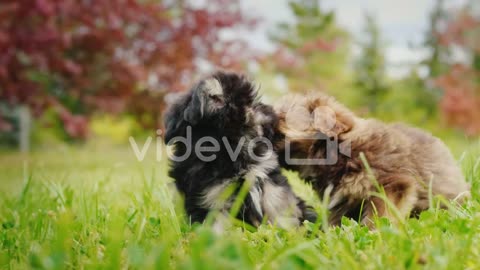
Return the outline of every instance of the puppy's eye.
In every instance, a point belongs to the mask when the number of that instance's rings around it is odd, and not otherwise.
[[[216,103],[223,103],[223,98],[219,97],[221,96],[215,95],[209,95],[209,98],[215,102]]]

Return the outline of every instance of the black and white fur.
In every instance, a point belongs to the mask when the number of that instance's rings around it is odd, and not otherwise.
[[[300,225],[303,220],[315,221],[316,214],[299,198],[294,194],[285,177],[281,174],[276,154],[265,142],[256,142],[248,153],[248,144],[256,138],[261,137],[271,141],[278,121],[272,108],[258,101],[257,92],[253,84],[243,77],[234,73],[218,72],[196,84],[189,92],[172,105],[166,116],[166,128],[165,141],[174,147],[174,156],[182,156],[187,149],[183,143],[176,143],[175,137],[186,136],[187,127],[191,127],[193,148],[200,138],[211,136],[220,144],[219,151],[215,151],[216,158],[209,162],[201,161],[193,151],[187,159],[181,162],[171,161],[171,168],[169,174],[175,181],[176,186],[185,199],[185,208],[192,222],[203,222],[209,212],[215,209],[227,215],[237,194],[244,181],[250,181],[250,190],[242,205],[237,218],[257,227],[264,221],[286,228]],[[221,200],[226,188],[233,186],[235,190],[230,198]],[[230,153],[238,153],[238,157],[232,160],[227,147],[230,147]],[[259,161],[252,159],[251,152],[263,158]],[[201,145],[208,146],[208,142]],[[228,141],[228,146],[224,143]]]

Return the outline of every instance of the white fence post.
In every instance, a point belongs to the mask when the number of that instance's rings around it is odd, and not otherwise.
[[[30,151],[30,138],[31,122],[31,118],[30,111],[28,107],[24,105],[22,105],[18,108],[19,126],[19,148],[22,153],[26,153]]]

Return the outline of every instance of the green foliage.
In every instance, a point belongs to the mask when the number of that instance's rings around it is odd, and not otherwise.
[[[19,154],[0,154],[0,203],[0,269],[255,269],[475,269],[479,267],[480,241],[480,198],[478,192],[480,181],[480,144],[471,145],[469,153],[462,155],[461,161],[468,181],[473,184],[473,199],[463,207],[453,206],[447,210],[432,209],[423,213],[420,218],[407,220],[404,227],[397,227],[385,219],[377,219],[377,231],[371,231],[352,220],[344,219],[342,227],[319,230],[320,225],[307,223],[303,228],[287,231],[266,224],[254,231],[243,230],[240,226],[231,228],[223,235],[215,235],[207,225],[191,227],[187,224],[181,201],[166,174],[166,162],[155,162],[154,151],[149,152],[145,161],[137,163],[131,150],[118,148],[98,149],[80,149],[70,148],[52,149],[47,153],[34,153],[28,160]],[[301,183],[295,175],[288,173],[296,191],[313,203],[318,211],[323,213],[322,203],[313,197],[311,190]]]
[[[380,102],[389,89],[386,80],[386,71],[384,51],[385,44],[384,43],[381,36],[380,30],[373,16],[366,14],[366,23],[364,32],[364,40],[360,42],[361,54],[356,63],[355,74],[355,83],[356,91],[359,91],[361,95],[361,103],[367,106],[370,112],[375,113]]]
[[[401,121],[405,122],[426,128],[433,129],[437,129],[442,128],[438,124],[440,120],[438,116],[438,111],[437,106],[440,93],[433,89],[425,88],[424,81],[414,69],[408,76],[403,79],[389,82],[390,87],[388,92],[382,95],[381,99],[377,99],[378,105],[377,110],[371,115],[386,121]]]
[[[335,91],[345,88],[348,80],[348,74],[346,69],[349,52],[349,34],[336,24],[334,11],[324,11],[316,0],[300,0],[289,2],[294,18],[294,23],[281,23],[271,36],[273,41],[280,47],[279,51],[269,58],[263,67],[273,73],[282,74],[287,79],[289,90],[303,92],[314,90],[328,90]]]
[[[135,135],[141,135],[141,129],[133,117],[115,117],[108,115],[98,115],[93,117],[90,124],[93,135],[96,140],[107,140],[116,144],[123,143],[127,143],[130,136]]]
[[[5,132],[0,132],[0,140],[2,143],[1,147],[8,148],[18,144],[18,140],[19,120],[17,112],[14,107],[6,103],[0,101],[0,125],[4,127]],[[0,130],[2,129],[0,126]]]
[[[450,49],[442,45],[440,41],[440,33],[445,30],[441,28],[447,23],[448,17],[448,13],[445,7],[445,0],[436,0],[435,5],[433,9],[430,14],[429,21],[429,28],[425,34],[425,39],[423,44],[425,48],[429,49],[429,56],[423,61],[426,65],[429,71],[429,76],[434,78],[440,75],[445,73],[448,69],[448,65],[450,54]]]
[[[422,126],[426,125],[430,129],[438,129],[437,105],[439,93],[427,87],[423,79],[418,74],[416,70],[412,70],[411,74],[403,79],[393,80],[388,78],[386,72],[385,50],[386,46],[375,19],[367,14],[364,34],[358,42],[362,53],[354,63],[353,69],[349,69],[350,47],[350,38],[346,31],[338,26],[333,12],[323,10],[317,1],[291,1],[290,6],[295,19],[292,23],[280,24],[271,38],[282,48],[265,61],[257,77],[262,83],[262,90],[266,92],[269,101],[285,94],[289,91],[301,92],[316,91],[324,91],[335,96],[343,103],[361,115],[366,115],[389,121],[403,121]]]
[[[273,39],[290,48],[296,49],[302,46],[307,42],[310,41],[323,34],[325,38],[334,36],[335,34],[334,27],[335,19],[333,11],[325,12],[319,6],[318,1],[310,0],[301,0],[299,1],[293,1],[289,2],[290,9],[296,20],[295,24],[289,24],[283,23],[279,25],[277,34],[273,36]]]

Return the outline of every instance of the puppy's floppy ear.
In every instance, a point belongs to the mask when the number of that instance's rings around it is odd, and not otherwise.
[[[184,116],[184,120],[193,125],[197,124],[204,114],[205,102],[205,98],[203,93],[199,87],[198,87],[193,91],[192,95],[191,100],[185,109],[183,116]]]
[[[164,139],[167,144],[173,137],[177,136],[181,136],[185,127],[185,122],[183,114],[185,108],[187,103],[186,102],[187,96],[183,96],[180,100],[173,104],[167,112],[166,112],[164,120],[165,126],[165,135]]]
[[[329,106],[318,106],[313,112],[313,122],[312,124],[315,129],[325,134],[330,137],[334,137],[346,132],[352,129],[353,125],[353,119],[347,114],[341,112],[335,111]]]
[[[221,108],[225,106],[225,103],[223,95],[223,89],[219,81],[215,78],[209,78],[199,83],[192,91],[192,95],[190,103],[187,106],[184,112],[184,120],[193,125],[197,124],[201,119],[207,115],[212,113]]]
[[[183,121],[183,119],[179,119],[174,115],[167,115],[165,119],[165,135],[164,139],[167,144],[173,137],[177,136],[179,132],[179,128],[181,125]]]
[[[164,122],[165,124],[165,142],[167,143],[173,138],[177,136],[183,136],[185,133],[185,129],[188,125],[190,123],[186,121],[185,115],[187,111],[192,110],[191,108],[193,96],[194,96],[195,88],[194,88],[188,93],[186,93],[173,102],[165,114]]]

